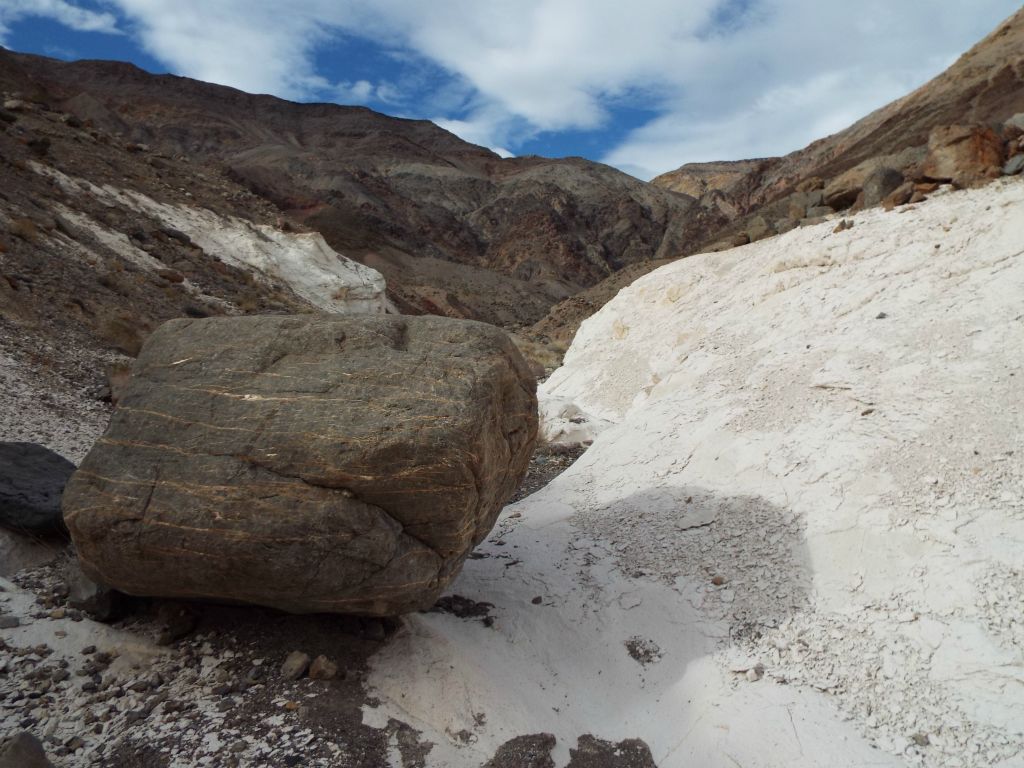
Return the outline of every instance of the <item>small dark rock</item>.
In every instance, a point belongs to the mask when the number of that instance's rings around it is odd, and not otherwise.
[[[555,764],[551,756],[551,752],[557,742],[555,736],[549,733],[539,733],[519,736],[507,741],[499,747],[492,759],[485,764],[482,768],[554,768]]]
[[[158,619],[164,624],[157,640],[158,644],[168,645],[190,634],[197,626],[200,616],[199,612],[191,606],[186,604],[173,602],[166,602],[161,604],[158,610]]]
[[[141,707],[141,708],[130,710],[125,714],[125,719],[127,723],[132,724],[146,719],[150,713],[145,707]]]
[[[176,229],[168,227],[164,227],[159,230],[169,238],[176,240],[185,245],[191,245],[192,241],[188,235]]]
[[[47,137],[38,137],[29,140],[26,143],[29,149],[38,156],[42,157],[47,155],[51,146],[51,140]]]
[[[616,743],[602,740],[589,735],[579,736],[577,749],[570,748],[570,761],[567,768],[656,768],[656,764],[648,746],[640,739],[627,739]]]
[[[338,665],[325,656],[321,655],[314,659],[309,668],[309,676],[311,679],[324,680],[329,680],[335,678],[338,672]]]
[[[183,282],[185,278],[180,272],[172,269],[159,269],[155,271],[159,277],[168,282],[174,284],[179,284]]]
[[[1020,174],[1020,173],[1024,172],[1024,154],[1018,154],[1009,159],[1002,169],[1002,173],[1007,176]]]
[[[93,581],[83,573],[77,561],[71,560],[65,568],[64,579],[68,592],[68,601],[76,613],[68,612],[69,618],[75,621],[81,621],[81,614],[77,611],[83,611],[96,620],[106,622],[112,621],[124,615],[127,605],[125,595],[101,585]]]
[[[310,663],[310,656],[300,651],[292,651],[286,658],[281,668],[281,674],[282,678],[289,681],[296,680],[303,676],[308,668]]]

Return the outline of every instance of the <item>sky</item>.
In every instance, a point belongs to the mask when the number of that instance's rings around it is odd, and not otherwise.
[[[364,105],[392,116],[430,119],[463,138],[506,155],[580,156],[610,164],[645,180],[689,162],[783,155],[842,128],[934,77],[1021,6],[1019,0],[639,0],[223,0],[0,0],[0,46],[65,59],[94,58],[128,60],[151,72],[168,72],[292,100]]]

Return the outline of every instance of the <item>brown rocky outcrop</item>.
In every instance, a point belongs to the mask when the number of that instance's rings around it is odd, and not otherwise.
[[[974,125],[953,125],[937,128],[931,134],[928,144],[928,154],[921,168],[920,175],[926,180],[940,182],[951,182],[960,187],[974,186],[999,176],[1004,160],[1003,139],[988,126]]]
[[[752,181],[779,162],[779,157],[750,160],[690,163],[652,179],[654,185],[700,199],[709,194],[718,192],[737,203],[743,204],[744,193],[754,185]]]
[[[110,427],[73,477],[64,496],[64,513],[86,575],[129,594],[255,603],[293,612],[334,612],[392,615],[428,607],[458,571],[471,548],[486,535],[527,468],[537,429],[535,382],[526,365],[503,331],[482,324],[431,317],[268,316],[171,321],[157,330],[144,347]]]

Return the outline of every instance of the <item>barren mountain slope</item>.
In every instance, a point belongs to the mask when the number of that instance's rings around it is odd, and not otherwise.
[[[134,354],[148,331],[167,318],[246,312],[310,312],[316,309],[384,310],[383,281],[378,274],[331,251],[316,233],[285,232],[275,226],[277,215],[271,206],[213,168],[197,166],[128,144],[102,131],[88,129],[70,115],[10,99],[0,121],[0,165],[4,181],[0,193],[0,324],[4,328],[0,350],[22,361],[34,360],[56,370],[77,360],[74,349],[89,350],[88,355]],[[86,371],[71,371],[72,376],[98,381],[100,368],[94,358]]]
[[[474,317],[508,325],[536,321],[552,303],[596,282],[627,264],[690,251],[719,217],[699,210],[690,197],[652,187],[609,167],[580,159],[550,160],[535,157],[504,160],[485,149],[466,143],[431,123],[390,118],[362,108],[322,104],[297,104],[177,77],[150,75],[130,65],[110,62],[62,62],[3,51],[0,66],[9,83],[33,82],[55,105],[104,130],[173,155],[219,167],[291,217],[323,233],[329,244],[348,256],[372,265],[387,276],[392,297],[401,309]]]

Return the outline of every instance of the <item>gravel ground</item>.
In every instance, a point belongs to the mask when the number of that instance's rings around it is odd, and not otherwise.
[[[78,464],[105,429],[109,420],[111,405],[104,400],[106,382],[103,371],[106,364],[123,363],[128,359],[113,353],[102,354],[66,339],[59,348],[40,337],[29,337],[0,318],[0,441],[22,441],[42,444]]]
[[[234,768],[238,766],[382,766],[390,759],[410,768],[423,765],[431,746],[412,727],[392,718],[384,729],[363,725],[363,708],[375,706],[366,689],[367,661],[402,623],[342,616],[293,616],[266,609],[138,600],[130,604],[129,615],[109,626],[94,622],[69,605],[63,573],[71,553],[65,550],[56,562],[16,573],[10,582],[0,581],[0,617],[7,618],[0,640],[0,732],[28,731],[41,740],[55,765],[112,768]],[[86,364],[86,351],[62,350],[60,366],[26,363],[24,350],[7,345],[0,352],[2,439],[39,442],[78,462],[106,426],[111,406],[100,400],[102,386]],[[582,450],[542,449],[538,449],[517,499],[543,486],[572,463]],[[281,670],[287,655],[296,651],[330,660],[340,669],[333,679],[285,679]],[[606,765],[617,765],[616,744],[606,744]],[[457,595],[439,603],[439,611],[461,604]],[[495,765],[514,766],[507,749]],[[467,623],[479,617],[451,610]],[[594,760],[596,746],[580,757]],[[168,642],[170,636],[184,630],[184,637]]]

